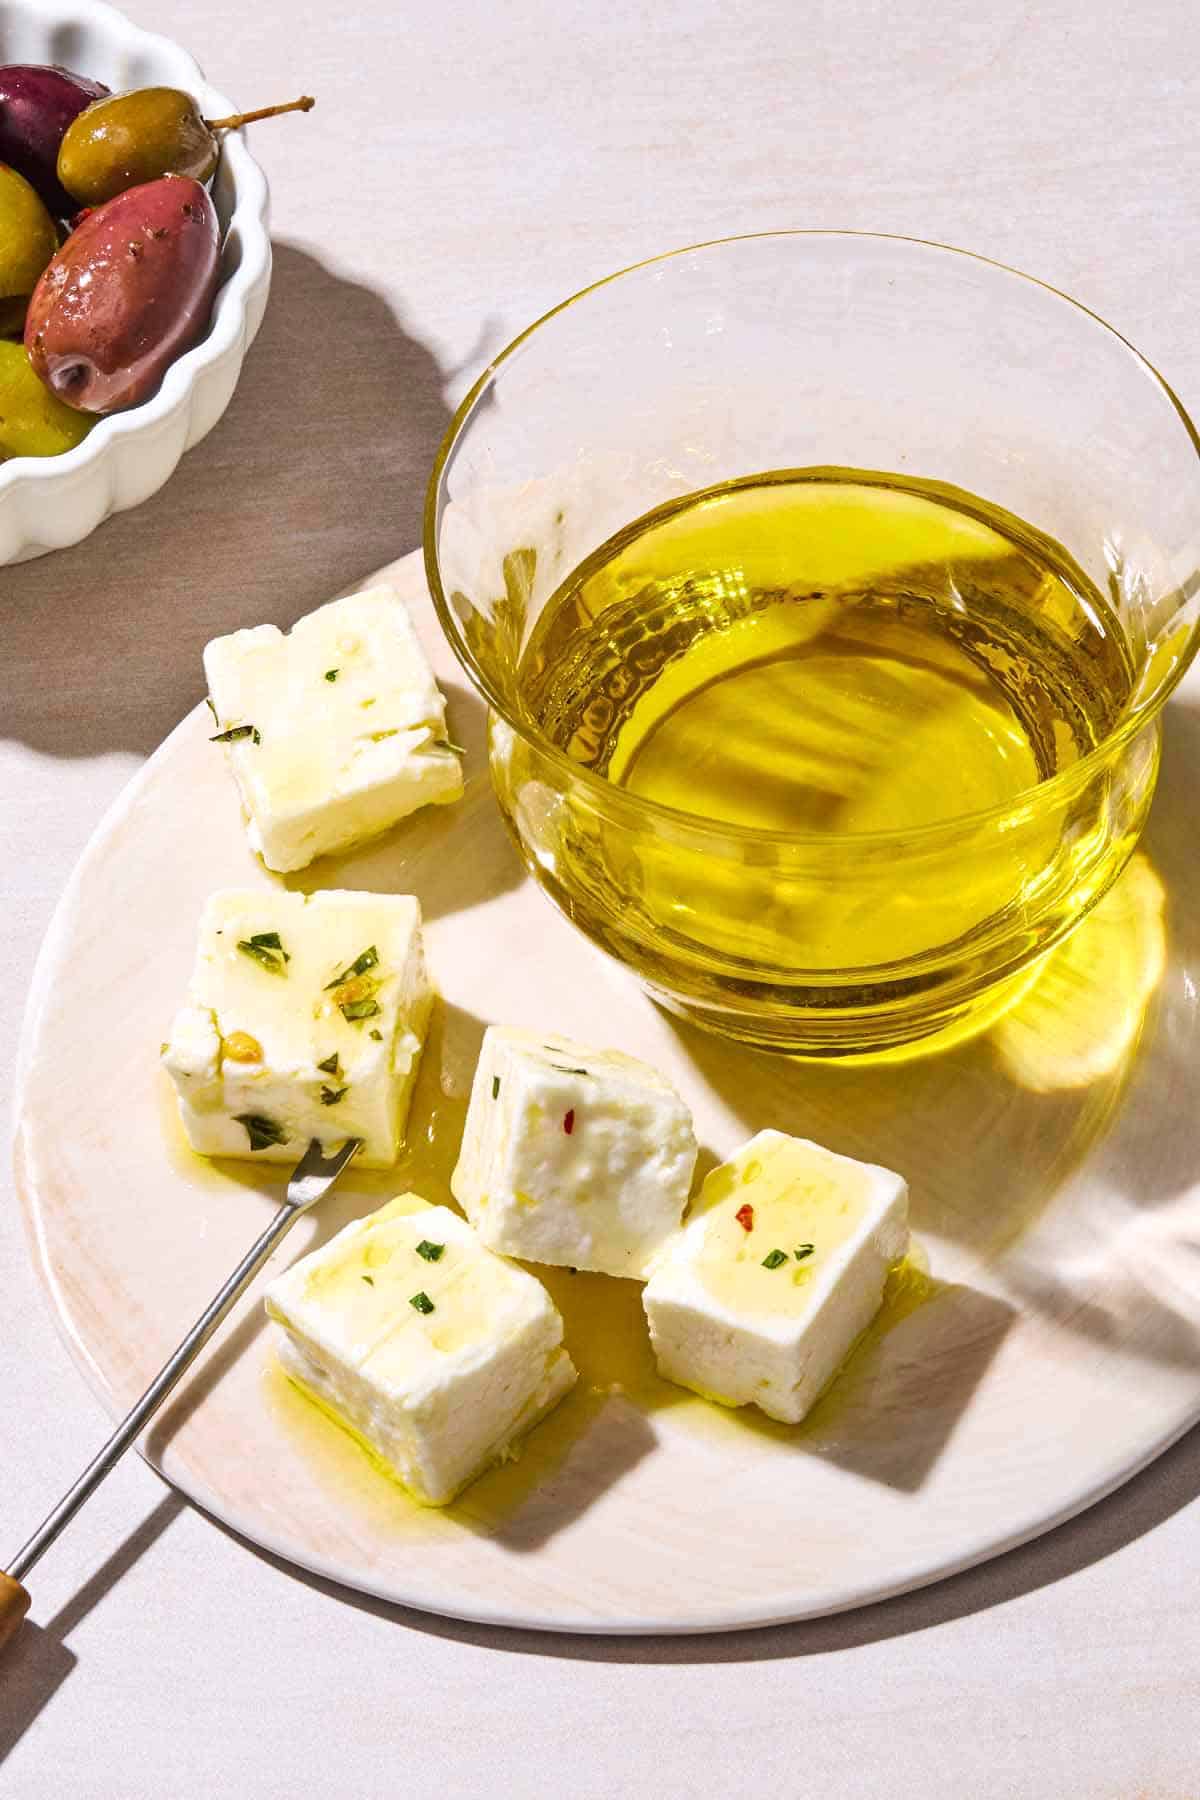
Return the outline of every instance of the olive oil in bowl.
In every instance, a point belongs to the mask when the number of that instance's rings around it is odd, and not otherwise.
[[[1132,666],[1119,626],[1100,594],[1058,548],[980,501],[888,477],[783,471],[694,494],[633,524],[593,554],[544,610],[522,664],[524,700],[541,730],[582,764],[646,798],[723,823],[804,834],[876,832],[930,824],[1004,803],[1093,749],[1110,732],[1132,688]]]
[[[1134,658],[1112,607],[1063,550],[1031,527],[960,491],[895,475],[827,469],[771,472],[682,497],[637,520],[599,548],[558,588],[537,619],[518,668],[519,700],[529,726],[611,787],[651,803],[644,832],[605,820],[602,806],[567,802],[538,875],[577,923],[654,983],[656,958],[671,959],[670,993],[678,998],[678,958],[690,958],[697,999],[713,1004],[724,983],[752,984],[757,1010],[815,1008],[817,1044],[836,1051],[864,1048],[838,1019],[938,989],[928,1030],[946,1023],[992,941],[1007,934],[1027,963],[1033,914],[1047,945],[1062,927],[1053,894],[1076,901],[1081,880],[1101,893],[1128,855],[1135,834],[1109,821],[1094,792],[1039,812],[1038,786],[1081,761],[1113,731],[1133,691]],[[502,797],[519,770],[496,770]],[[917,847],[897,855],[898,833]]]

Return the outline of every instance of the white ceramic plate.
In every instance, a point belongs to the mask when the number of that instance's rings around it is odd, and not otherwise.
[[[722,1156],[763,1125],[797,1131],[903,1170],[912,1185],[914,1224],[933,1273],[929,1298],[870,1338],[808,1423],[795,1431],[712,1407],[652,1377],[635,1284],[550,1272],[585,1379],[512,1467],[485,1477],[446,1513],[417,1509],[274,1373],[270,1331],[256,1302],[246,1304],[151,1432],[145,1454],[175,1485],[252,1540],[307,1568],[395,1602],[472,1619],[570,1631],[704,1631],[804,1618],[883,1597],[952,1573],[1048,1528],[1115,1487],[1178,1436],[1200,1415],[1200,1123],[1195,1105],[1197,914],[1163,904],[1196,880],[1188,797],[1200,759],[1200,714],[1177,702],[1147,855],[1048,968],[1040,984],[986,1041],[893,1070],[806,1068],[727,1047],[674,1024],[580,940],[525,879],[490,796],[483,751],[484,719],[437,632],[416,557],[398,566],[450,700],[451,734],[468,747],[469,791],[460,806],[421,814],[368,852],[311,870],[305,883],[415,890],[427,910],[429,955],[446,1003],[424,1063],[407,1164],[393,1177],[359,1176],[287,1242],[286,1261],[407,1184],[444,1200],[476,1047],[485,1021],[523,1022],[634,1051],[665,1069],[692,1103],[707,1156]],[[265,1222],[282,1177],[260,1164],[206,1165],[183,1149],[155,1059],[188,974],[201,902],[219,884],[272,881],[245,849],[236,797],[200,706],[155,754],[99,828],[65,894],[39,963],[23,1049],[16,1162],[35,1258],[70,1346],[110,1416],[124,1411]]]
[[[0,465],[0,565],[26,560],[81,541],[111,514],[139,504],[166,483],[182,456],[215,426],[231,399],[246,353],[262,322],[271,275],[267,182],[240,132],[226,133],[212,192],[223,234],[221,280],[210,326],[202,340],[170,366],[157,392],[143,404],[101,420],[75,450],[53,458],[17,458]],[[107,84],[114,90],[160,83],[184,88],[199,100],[205,117],[227,117],[238,109],[206,83],[197,63],[179,45],[137,26],[102,0],[0,0],[0,63],[59,63]]]

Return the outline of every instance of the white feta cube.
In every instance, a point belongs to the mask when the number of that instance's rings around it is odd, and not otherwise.
[[[392,587],[380,586],[325,605],[299,620],[287,635],[271,624],[237,631],[209,642],[203,657],[211,700],[248,821],[249,841],[268,867],[280,873],[300,869],[319,856],[344,849],[385,830],[421,806],[455,801],[464,791],[459,757],[447,740],[444,701],[403,601]]]
[[[520,1258],[641,1279],[658,1249],[677,1228],[689,1194],[697,1151],[690,1113],[666,1079],[650,1066],[616,1051],[591,1049],[566,1038],[492,1026],[484,1036],[452,1191],[490,1248]]]
[[[413,897],[330,890],[308,895],[257,887],[213,894],[201,919],[196,959],[185,1003],[175,1019],[161,1057],[177,1091],[183,1123],[192,1148],[205,1155],[297,1162],[313,1137],[328,1145],[361,1137],[360,1164],[387,1167],[397,1160],[433,996],[423,957],[420,906]]]
[[[508,1454],[514,1441],[549,1411],[574,1383],[577,1373],[562,1343],[562,1320],[541,1282],[483,1248],[469,1225],[451,1211],[407,1193],[347,1228],[274,1281],[266,1292],[266,1311],[286,1330],[279,1354],[288,1375],[352,1432],[423,1504],[444,1505],[483,1470]]]
[[[664,1377],[728,1406],[755,1404],[775,1419],[795,1424],[805,1416],[880,1306],[887,1273],[905,1254],[908,1242],[906,1183],[894,1172],[836,1154],[810,1142],[767,1129],[706,1178],[687,1222],[656,1267],[642,1295],[659,1370]]]

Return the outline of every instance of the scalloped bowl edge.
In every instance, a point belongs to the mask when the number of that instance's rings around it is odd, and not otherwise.
[[[223,229],[222,276],[209,329],[201,341],[172,364],[154,396],[137,407],[102,419],[78,448],[54,458],[15,458],[0,466],[0,565],[22,561],[80,542],[110,515],[138,504],[164,486],[183,455],[216,425],[232,397],[245,355],[261,324],[267,301],[272,265],[267,181],[239,132],[227,133],[213,192]],[[234,113],[235,105],[208,84],[195,60],[171,40],[140,28],[102,0],[52,0],[23,4],[5,0],[0,5],[0,57],[7,61],[66,63],[116,86],[163,82],[194,93],[207,117]]]

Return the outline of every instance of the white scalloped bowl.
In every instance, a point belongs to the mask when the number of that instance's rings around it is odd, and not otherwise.
[[[139,504],[166,483],[183,454],[213,429],[232,397],[244,358],[265,312],[271,272],[267,181],[239,133],[227,133],[212,192],[223,234],[221,278],[209,329],[201,341],[172,364],[155,394],[141,405],[101,420],[80,446],[56,458],[14,458],[0,466],[0,565],[25,560],[81,541],[111,514]],[[0,0],[0,63],[59,63],[106,83],[113,91],[159,83],[183,88],[196,97],[206,117],[227,116],[237,108],[207,83],[195,61],[179,45],[137,26],[101,0]]]

